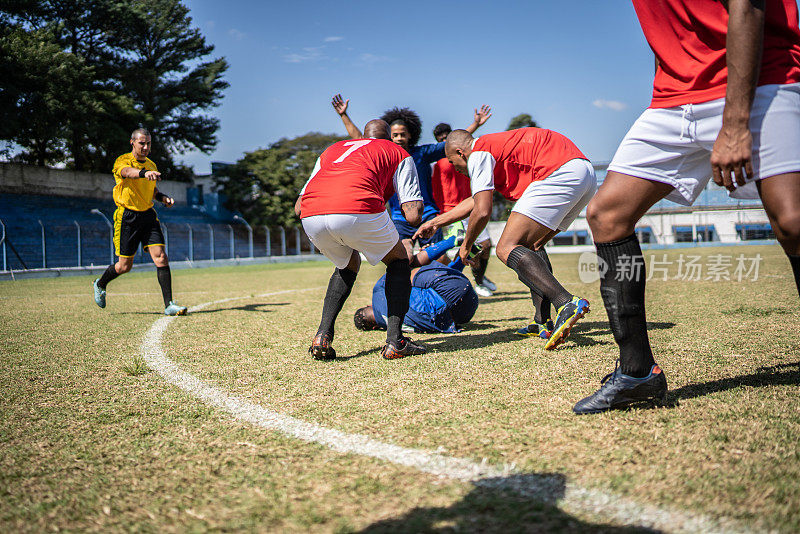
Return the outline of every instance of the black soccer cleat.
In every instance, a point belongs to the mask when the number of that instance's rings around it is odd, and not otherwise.
[[[332,340],[329,334],[317,334],[307,352],[316,360],[328,361],[336,359],[336,351],[331,347]]]
[[[427,352],[426,348],[413,342],[411,339],[401,335],[401,338],[397,341],[387,342],[381,352],[382,357],[389,360],[402,358],[408,356],[423,354]]]
[[[663,372],[658,365],[653,365],[648,376],[641,378],[635,378],[622,374],[618,366],[611,374],[605,376],[601,381],[602,387],[591,395],[579,401],[573,408],[574,413],[580,415],[598,413],[614,409],[622,409],[639,404],[659,405],[664,403],[667,390],[667,383]]]

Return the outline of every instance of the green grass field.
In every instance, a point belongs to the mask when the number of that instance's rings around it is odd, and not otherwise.
[[[495,297],[484,299],[472,324],[458,335],[414,335],[431,349],[427,355],[388,362],[379,358],[384,332],[357,332],[352,323],[353,310],[368,303],[381,269],[365,266],[337,324],[336,362],[311,361],[306,351],[318,323],[324,289],[333,267],[329,262],[173,271],[176,300],[190,306],[235,297],[170,322],[162,339],[166,355],[195,377],[232,395],[304,421],[406,447],[494,465],[514,465],[517,484],[547,480],[551,489],[537,496],[509,489],[511,485],[464,482],[356,454],[345,454],[243,422],[181,390],[147,367],[142,355],[143,337],[160,317],[161,299],[154,272],[132,273],[112,282],[105,311],[93,305],[90,277],[0,282],[0,389],[0,531],[249,531],[388,532],[639,531],[644,519],[613,517],[603,509],[560,500],[565,488],[580,487],[643,505],[709,517],[726,529],[800,531],[800,320],[797,294],[786,258],[777,246],[658,250],[645,255],[676,262],[680,256],[699,255],[706,268],[715,255],[735,256],[763,256],[757,281],[699,280],[653,280],[647,285],[651,343],[671,387],[667,407],[578,417],[571,414],[573,402],[597,389],[601,377],[613,369],[616,350],[596,283],[583,285],[578,276],[578,255],[551,255],[556,274],[568,289],[589,299],[593,309],[559,350],[545,353],[542,340],[519,338],[512,333],[533,314],[527,289],[494,258],[487,273],[500,287]]]

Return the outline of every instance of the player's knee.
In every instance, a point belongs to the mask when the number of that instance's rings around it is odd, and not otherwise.
[[[118,274],[124,274],[129,272],[132,268],[132,262],[118,262],[115,266],[115,268]]]
[[[510,253],[518,244],[516,243],[511,243],[502,239],[501,239],[496,246],[495,251],[497,258],[505,264],[507,264],[507,260]]]
[[[796,210],[792,212],[779,214],[774,220],[773,229],[778,239],[788,254],[797,254],[800,247],[800,210]]]
[[[154,264],[158,267],[164,267],[168,266],[168,258],[167,253],[163,252],[153,257]]]
[[[631,233],[635,221],[630,221],[620,210],[616,209],[612,206],[606,205],[596,197],[587,206],[586,218],[592,232],[596,236],[606,236],[623,237]]]

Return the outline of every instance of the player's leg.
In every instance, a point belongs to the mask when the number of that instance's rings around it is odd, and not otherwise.
[[[352,251],[349,262],[345,268],[336,268],[330,278],[323,303],[322,316],[315,338],[326,337],[329,344],[334,339],[335,329],[335,322],[352,290],[360,268],[361,260],[358,251]]]
[[[546,345],[546,349],[552,349],[565,338],[576,321],[588,312],[589,305],[587,301],[573,295],[563,287],[553,275],[542,255],[533,250],[537,248],[541,248],[554,233],[552,229],[516,211],[512,211],[496,248],[497,257],[510,268],[516,272],[519,279],[534,293],[551,302],[562,317],[559,322],[559,342]]]
[[[101,276],[93,281],[93,288],[95,303],[101,308],[106,307],[106,289],[108,283],[131,270],[136,251],[139,245],[135,232],[136,228],[132,223],[135,212],[118,207],[114,214],[114,228],[113,241],[118,261],[108,266]]]
[[[764,207],[776,236],[788,257],[792,268],[797,288],[800,294],[800,173],[787,173],[766,178],[756,182]]]
[[[534,310],[534,317],[532,322],[525,326],[516,330],[515,334],[526,337],[539,337],[543,339],[548,339],[553,331],[553,325],[551,315],[551,302],[539,292],[531,289],[530,292]],[[546,251],[544,247],[532,251],[541,257],[546,264],[550,273],[554,272]]]
[[[638,178],[610,170],[605,180],[588,206],[587,215],[600,263],[600,288],[612,332],[620,351],[619,374],[615,371],[598,391],[578,402],[573,409],[577,414],[594,413],[626,405],[633,401],[661,398],[666,394],[666,382],[660,369],[655,363],[648,337],[645,310],[645,288],[646,272],[643,255],[634,231],[635,225],[651,206],[672,192],[673,186],[664,183]]]
[[[385,294],[387,305],[387,342],[382,351],[382,356],[386,359],[394,359],[426,352],[425,348],[415,343],[402,335],[402,324],[409,307],[409,303],[411,292],[411,271],[406,249],[399,240],[396,245],[381,259],[387,267],[386,275]]]

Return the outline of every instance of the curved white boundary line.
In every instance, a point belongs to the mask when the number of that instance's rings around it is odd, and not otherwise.
[[[513,466],[498,466],[452,457],[420,449],[407,448],[380,441],[362,434],[352,434],[325,427],[289,416],[229,394],[184,371],[173,361],[166,356],[161,344],[162,337],[170,323],[177,318],[165,316],[157,320],[145,334],[141,350],[147,365],[168,381],[196,398],[230,413],[234,418],[308,442],[324,445],[338,452],[356,454],[383,460],[434,475],[472,483],[481,487],[511,490],[528,497],[556,504],[564,511],[596,514],[618,523],[681,532],[752,532],[752,527],[745,529],[728,521],[716,521],[704,515],[640,504],[608,492],[584,488],[568,481],[564,486],[555,476],[509,476],[516,474]],[[322,289],[316,287],[273,292],[253,296],[233,297],[192,306],[189,311],[194,312],[213,305],[243,299],[268,297],[283,294]]]

